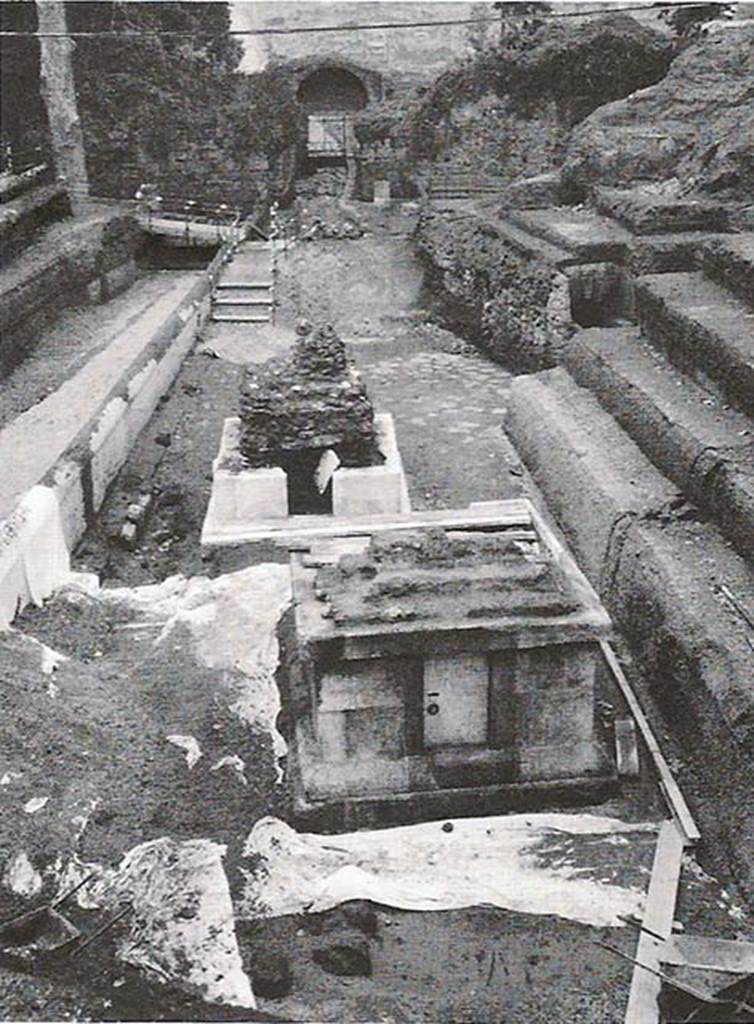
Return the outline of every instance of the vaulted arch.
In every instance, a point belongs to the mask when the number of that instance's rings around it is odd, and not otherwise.
[[[366,86],[357,75],[345,68],[334,65],[325,65],[317,68],[308,74],[300,81],[297,93],[297,100],[306,111],[311,114],[344,113],[355,112],[364,108],[369,101],[369,93]]]

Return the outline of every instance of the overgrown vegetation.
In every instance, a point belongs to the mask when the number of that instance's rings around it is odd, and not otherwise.
[[[506,35],[500,44],[481,51],[471,59],[441,75],[409,115],[403,130],[410,140],[410,148],[415,157],[436,158],[445,140],[443,128],[455,107],[478,99],[488,93],[508,98],[522,117],[545,101],[555,103],[559,120],[570,126],[584,118],[598,106],[656,82],[666,73],[672,56],[672,47],[662,36],[645,28],[629,17],[616,14],[590,21],[577,27],[552,21],[530,23],[529,30]]]
[[[155,2],[76,2],[65,5],[70,31],[107,32],[114,35],[77,39],[74,67],[92,191],[100,195],[131,196],[142,181],[154,182],[165,197],[175,200],[191,198],[201,203],[229,203],[249,208],[268,183],[268,177],[256,170],[262,157],[272,164],[295,141],[297,111],[291,87],[284,77],[268,72],[247,76],[236,71],[243,53],[239,41],[230,35],[230,9],[225,2]]]
[[[512,179],[520,175],[538,174],[560,164],[572,128],[600,105],[658,81],[666,72],[674,51],[669,40],[625,15],[611,15],[575,24],[543,19],[547,4],[515,4],[514,15],[526,8],[527,19],[501,17],[500,25],[486,21],[472,27],[472,56],[445,71],[426,90],[371,106],[356,117],[355,130],[360,144],[387,165],[391,153],[394,173],[409,177],[425,164],[445,159],[465,165],[481,174]],[[476,5],[480,16],[493,5]]]
[[[20,171],[33,164],[49,158],[49,131],[46,112],[39,90],[39,43],[33,34],[38,29],[35,3],[29,2],[0,3],[0,30],[26,33],[21,36],[0,37],[0,169]]]

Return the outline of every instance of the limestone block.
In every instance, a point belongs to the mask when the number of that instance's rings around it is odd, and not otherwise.
[[[103,501],[108,487],[127,458],[129,447],[127,416],[127,403],[121,398],[115,398],[105,408],[90,440],[91,460],[91,473],[94,509],[98,509]]]
[[[566,742],[541,746],[522,746],[520,751],[519,768],[520,778],[529,781],[536,781],[560,778],[571,778],[600,771],[605,767],[605,759],[596,743],[590,739],[577,742]]]
[[[60,461],[54,469],[53,489],[57,497],[60,513],[62,530],[68,550],[72,551],[86,530],[86,517],[81,468],[75,461]]]
[[[226,521],[233,522],[284,517],[288,516],[287,484],[285,471],[278,467],[273,467],[235,472],[231,470],[218,470],[213,476],[213,500]]]
[[[377,414],[375,418],[375,427],[379,449],[386,459],[383,465],[360,468],[349,468],[341,467],[333,474],[332,483],[333,511],[335,516],[346,516],[404,512],[410,510],[402,464],[398,450],[392,418],[389,414]]]
[[[109,299],[128,289],[134,281],[137,274],[135,260],[131,258],[103,274],[101,280],[101,290],[103,299]]]

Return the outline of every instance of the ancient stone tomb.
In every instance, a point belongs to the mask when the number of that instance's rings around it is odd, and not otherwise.
[[[478,813],[517,801],[524,790],[602,781],[613,772],[595,730],[594,681],[600,640],[609,634],[610,622],[591,586],[526,501],[492,503],[497,515],[481,520],[474,512],[434,514],[439,524],[417,529],[412,522],[428,516],[414,512],[400,529],[326,541],[292,553],[293,608],[281,626],[283,717],[290,745],[289,770],[296,810],[304,815],[326,810],[329,824],[351,826],[375,813],[383,820],[404,820],[453,812]]]
[[[240,416],[226,419],[219,453],[213,465],[213,489],[203,535],[204,543],[242,541],[245,527],[297,515],[327,515],[346,516],[401,512],[409,509],[407,490],[391,416],[376,414],[359,374],[346,357],[345,346],[330,325],[314,329],[307,324],[300,325],[292,355],[247,368],[241,388]]]

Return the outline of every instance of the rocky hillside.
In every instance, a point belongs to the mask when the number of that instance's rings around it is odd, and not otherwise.
[[[674,60],[667,75],[658,83],[597,109],[575,129],[568,146],[562,178],[578,192],[595,183],[615,185],[641,180],[666,181],[676,178],[680,189],[730,194],[739,198],[754,198],[754,22],[740,27],[712,26]]]

